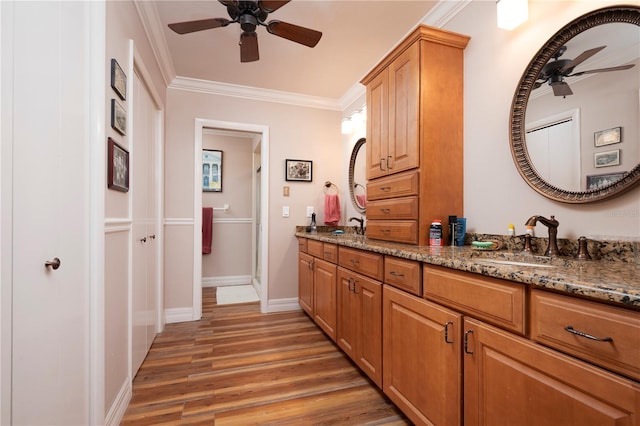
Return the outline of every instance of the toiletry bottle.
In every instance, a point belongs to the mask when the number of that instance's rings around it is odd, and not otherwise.
[[[509,224],[508,229],[508,235],[510,236],[514,236],[515,234],[515,228],[514,224]]]
[[[457,225],[457,216],[453,215],[450,215],[448,221],[449,219],[449,239],[451,247],[456,245]]]
[[[314,213],[312,213],[311,218],[311,222],[310,227],[311,225],[311,231],[312,233],[316,233],[317,232],[316,219],[316,214]]]
[[[429,231],[429,246],[443,246],[442,229],[442,225],[441,220],[435,218],[431,224]]]
[[[526,228],[525,235],[531,235],[529,236],[534,237],[534,227],[530,225],[527,225]]]

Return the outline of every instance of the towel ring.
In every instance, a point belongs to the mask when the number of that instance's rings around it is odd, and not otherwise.
[[[326,181],[324,185],[323,192],[326,194],[330,194],[330,192],[332,188],[335,189],[335,194],[338,194],[339,192],[339,188],[333,183],[329,181]]]

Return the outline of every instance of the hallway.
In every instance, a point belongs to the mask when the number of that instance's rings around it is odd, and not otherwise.
[[[322,332],[302,311],[265,314],[259,313],[259,302],[219,306],[216,302],[216,288],[203,288],[203,320],[167,325],[165,331],[157,336],[133,383],[133,396],[121,425],[240,424],[296,424],[390,424],[405,425],[410,423]]]

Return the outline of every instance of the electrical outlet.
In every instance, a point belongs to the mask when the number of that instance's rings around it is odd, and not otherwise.
[[[290,211],[290,210],[289,206],[283,206],[282,209],[282,217],[289,217]]]
[[[306,217],[311,217],[314,212],[314,207],[312,206],[307,206],[306,211]]]

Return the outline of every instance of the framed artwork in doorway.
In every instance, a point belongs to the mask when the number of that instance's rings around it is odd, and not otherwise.
[[[295,181],[312,182],[312,161],[307,160],[303,160],[285,159],[285,177],[286,181]]]
[[[594,154],[594,167],[596,168],[613,166],[620,165],[620,154],[621,150],[614,150],[603,152],[599,152]]]
[[[223,152],[220,150],[215,150],[203,149],[202,156],[202,184],[203,192],[222,192],[222,159]]]
[[[122,105],[116,100],[112,98],[111,103],[111,124],[112,128],[122,135],[126,135],[127,118],[126,111]]]
[[[602,188],[610,185],[624,177],[625,172],[618,172],[620,173],[615,173],[592,175],[587,175],[586,179],[587,190],[594,190]]]
[[[129,152],[117,143],[112,138],[108,138],[108,188],[111,189],[123,192],[128,192],[129,188]]]

